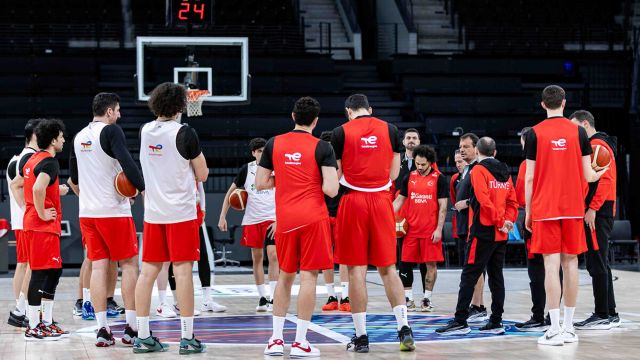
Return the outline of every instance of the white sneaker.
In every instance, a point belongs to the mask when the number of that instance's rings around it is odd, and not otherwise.
[[[259,303],[256,307],[256,311],[259,312],[264,312],[268,311],[269,307],[268,305],[270,304],[268,300],[264,297],[262,297],[259,299]]]
[[[314,347],[307,341],[307,342],[303,344],[296,342],[295,341],[292,345],[290,354],[290,358],[305,358],[320,357],[320,350]]]
[[[174,312],[178,315],[180,315],[180,310],[176,303],[175,305],[174,303],[173,308]],[[202,313],[198,310],[194,308],[194,312],[193,317],[202,315],[200,314]]]
[[[283,356],[284,354],[284,341],[281,339],[276,339],[270,338],[266,347],[265,346],[264,355],[273,356]]]
[[[206,312],[210,311],[215,313],[224,312],[227,310],[227,307],[216,302],[212,300],[205,302],[203,302],[201,307],[201,311]]]
[[[171,308],[173,307],[167,304],[162,303],[157,307],[156,311],[156,315],[161,317],[168,318],[173,318],[177,317],[177,316],[176,312]]]
[[[562,334],[562,338],[565,344],[566,343],[575,343],[579,341],[579,339],[576,333],[575,334],[575,329],[576,328],[572,327],[571,328],[567,328],[563,329]]]
[[[550,329],[545,332],[545,334],[537,339],[538,344],[543,345],[561,346],[565,343],[562,330],[553,331]]]

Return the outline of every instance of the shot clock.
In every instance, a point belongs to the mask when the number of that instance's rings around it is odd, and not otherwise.
[[[203,28],[212,24],[213,22],[214,0],[166,0],[166,25],[172,27],[184,27]]]

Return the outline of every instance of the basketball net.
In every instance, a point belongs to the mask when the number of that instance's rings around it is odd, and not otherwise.
[[[209,96],[210,94],[209,90],[205,90],[187,89],[187,117],[198,116],[203,116],[202,110],[203,96]]]

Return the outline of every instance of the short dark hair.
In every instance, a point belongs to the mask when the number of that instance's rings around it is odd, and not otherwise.
[[[332,131],[323,131],[320,136],[320,139],[327,142],[331,142],[332,135]]]
[[[318,117],[320,110],[320,106],[319,102],[315,99],[311,97],[301,97],[295,102],[293,110],[295,124],[303,126],[308,126],[312,124],[314,120]]]
[[[174,116],[179,113],[183,112],[186,106],[186,98],[187,94],[184,86],[170,82],[165,82],[155,87],[149,95],[148,106],[155,116],[169,117]]]
[[[38,147],[42,150],[44,150],[49,147],[53,140],[59,136],[61,132],[64,133],[65,129],[64,123],[58,119],[42,119],[36,127],[34,131],[36,135]]]
[[[560,108],[564,99],[566,95],[564,90],[560,86],[554,85],[550,85],[545,87],[542,93],[541,99],[547,109],[551,109],[551,110]]]
[[[251,139],[249,143],[249,147],[252,152],[261,148],[264,148],[266,144],[266,140],[263,138],[253,138],[255,139]]]
[[[348,97],[345,102],[345,108],[353,110],[364,109],[369,109],[370,107],[367,96],[363,94],[353,94]]]
[[[524,140],[526,139],[527,135],[532,129],[532,127],[524,127],[520,132],[521,139]]]
[[[454,156],[457,155],[461,154],[460,153],[460,149],[458,148],[456,148],[454,152]]]
[[[479,139],[477,135],[473,133],[465,133],[460,137],[460,141],[461,141],[465,139],[471,139],[473,146],[476,147]]]
[[[32,119],[28,120],[26,124],[24,129],[25,143],[27,143],[32,140],[31,139],[34,133],[34,131],[37,126],[43,119],[39,118],[35,118],[37,119]]]
[[[432,164],[436,162],[437,160],[437,155],[434,149],[431,147],[424,145],[418,145],[413,151],[413,155],[414,159],[418,156],[425,158],[426,158],[428,162]]]
[[[591,127],[595,128],[595,121],[594,117],[589,111],[585,110],[578,110],[573,113],[569,118],[570,119],[574,119],[574,118],[580,121],[587,121],[590,125]]]
[[[419,139],[420,139],[420,134],[417,129],[413,128],[408,128],[410,129],[406,129],[404,133],[406,135],[408,133],[416,133]]]
[[[479,153],[480,154],[484,156],[494,156],[496,149],[496,145],[495,140],[489,137],[483,137],[481,138],[480,138],[477,144],[477,149]]]
[[[113,93],[101,92],[96,95],[93,100],[92,106],[93,116],[104,116],[109,108],[114,108],[115,110],[116,105],[120,103],[120,98],[117,94]]]

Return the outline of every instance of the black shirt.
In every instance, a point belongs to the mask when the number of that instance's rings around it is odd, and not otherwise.
[[[177,149],[181,156],[187,160],[192,160],[199,156],[202,152],[200,147],[198,135],[194,129],[185,123],[180,129],[177,134],[176,143]]]
[[[406,153],[401,153],[401,159],[400,170],[399,175],[395,182],[395,188],[399,190],[402,186],[402,183],[405,176],[416,169],[416,167],[414,159],[409,159],[406,155]]]
[[[336,159],[339,160],[341,159],[343,154],[345,137],[344,129],[341,125],[333,130],[331,140],[331,144],[335,150]],[[388,123],[389,136],[391,143],[392,149],[394,153],[400,153],[402,148],[402,141],[399,135],[398,129],[394,124]],[[356,119],[363,117],[371,117],[368,115],[356,117]]]
[[[16,160],[14,160],[9,163],[7,171],[7,174],[9,178],[9,180],[13,180],[16,176],[17,175],[16,170]]]
[[[248,164],[244,164],[241,168],[240,171],[235,178],[233,182],[238,188],[244,188],[244,184],[245,184],[248,172]]]
[[[447,179],[444,175],[440,174],[437,181],[437,198],[440,199],[444,198],[447,199],[449,198],[449,187]],[[404,176],[401,182],[400,193],[403,197],[408,197],[408,187],[410,176],[410,172]],[[429,176],[433,172],[432,168],[431,171],[425,176]]]
[[[471,181],[470,178],[470,174],[473,168],[478,163],[476,161],[468,165],[469,167],[465,177],[461,180],[462,174],[460,175],[458,183],[456,187],[456,202],[464,200],[470,199],[472,191]],[[459,236],[468,234],[468,223],[469,209],[467,208],[460,211],[455,211],[456,221],[456,232]]]

